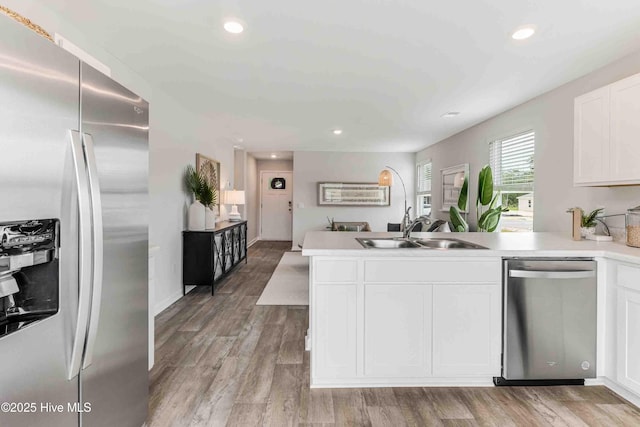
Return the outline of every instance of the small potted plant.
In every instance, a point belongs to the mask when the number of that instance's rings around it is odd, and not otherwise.
[[[580,229],[582,237],[586,237],[587,235],[591,235],[595,234],[597,223],[597,217],[603,210],[603,208],[599,208],[590,212],[589,214],[585,214],[581,208],[581,227]]]

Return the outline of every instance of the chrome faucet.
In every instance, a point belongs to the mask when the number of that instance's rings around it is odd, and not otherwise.
[[[409,225],[404,228],[403,233],[403,238],[408,239],[410,238],[410,235],[413,230],[416,226],[417,224],[421,224],[424,226],[428,226],[432,224],[432,222],[431,218],[427,215],[423,215],[423,216],[418,217],[412,221]],[[408,209],[407,211],[407,216],[408,214]]]

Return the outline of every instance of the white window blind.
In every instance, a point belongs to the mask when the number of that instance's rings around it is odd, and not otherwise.
[[[417,194],[431,193],[432,166],[431,161],[420,163],[417,164]]]
[[[534,158],[535,134],[532,130],[524,133],[503,139],[498,140],[490,143],[490,165],[492,169],[494,182],[494,190],[506,192],[532,192],[534,188]]]

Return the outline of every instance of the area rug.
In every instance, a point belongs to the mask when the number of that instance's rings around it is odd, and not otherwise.
[[[271,278],[267,284],[256,305],[309,305],[309,270],[308,257],[303,257],[300,251],[295,252],[286,252],[282,257]]]

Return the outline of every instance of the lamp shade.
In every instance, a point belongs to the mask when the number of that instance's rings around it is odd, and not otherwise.
[[[228,190],[224,192],[224,204],[239,205],[245,205],[245,192],[241,190]]]
[[[385,186],[389,187],[393,185],[393,178],[390,170],[384,169],[379,174],[378,181],[378,185],[381,186]]]

